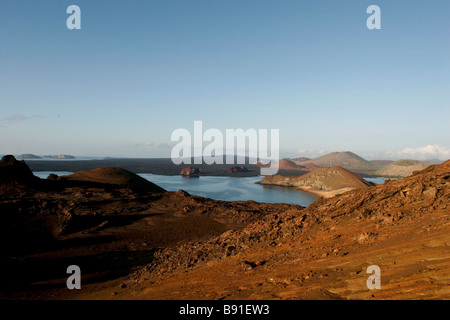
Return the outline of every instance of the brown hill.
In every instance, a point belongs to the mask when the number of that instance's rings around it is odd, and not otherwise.
[[[309,169],[304,166],[299,165],[290,160],[286,159],[283,159],[278,162],[278,166],[279,170],[293,170],[306,171]]]
[[[316,168],[318,168],[317,166],[311,163],[304,164],[300,165],[296,163],[292,160],[286,159],[282,159],[278,161],[278,169],[280,170],[293,171],[310,171]],[[259,161],[255,164],[259,166],[264,166]]]
[[[318,167],[331,168],[335,166],[339,166],[351,171],[362,171],[373,170],[374,165],[370,162],[355,154],[351,152],[347,151],[348,152],[333,152],[319,157],[314,159],[303,161],[293,161],[300,165],[313,164]]]
[[[264,176],[263,180],[259,181],[260,184],[278,185],[282,186],[295,187],[327,197],[342,193],[349,190],[368,187],[374,185],[371,183],[366,181],[359,176],[338,166],[331,168],[319,168],[301,176],[289,177],[280,175]]]
[[[304,167],[298,165],[291,161],[286,159],[283,159],[278,161],[278,166],[279,170],[302,170]]]
[[[391,177],[406,177],[412,175],[414,171],[421,170],[431,165],[429,163],[415,160],[399,160],[389,164],[383,168],[379,169],[375,174]]]
[[[91,170],[85,171],[80,171],[73,174],[61,177],[62,180],[71,181],[83,181],[101,183],[105,184],[120,185],[126,186],[135,189],[151,192],[164,192],[164,189],[141,177],[127,170],[120,168],[109,167],[107,168],[99,168]]]

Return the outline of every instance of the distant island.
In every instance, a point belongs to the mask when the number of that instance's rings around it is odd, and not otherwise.
[[[77,159],[74,156],[70,155],[45,155],[47,156],[43,156],[43,158],[52,159]]]
[[[279,174],[265,177],[257,183],[265,185],[276,185],[290,187],[295,187],[302,190],[313,193],[325,198],[331,197],[352,190],[374,186],[374,184],[365,180],[359,176],[339,166],[337,166],[330,168],[317,168],[306,174],[299,176],[284,176]]]
[[[76,157],[71,155],[48,155],[40,156],[33,154],[20,154],[15,158],[27,160],[34,159],[62,159],[60,160],[69,159],[76,159]]]
[[[21,159],[41,159],[41,157],[33,154],[21,154],[16,157],[16,158]]]

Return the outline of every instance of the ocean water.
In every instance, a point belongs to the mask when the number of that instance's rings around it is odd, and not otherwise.
[[[378,184],[384,184],[385,180],[386,179],[380,178],[363,178],[367,181],[372,182]]]
[[[142,177],[156,184],[169,191],[175,191],[182,189],[191,194],[211,198],[216,200],[235,201],[240,201],[251,200],[259,202],[274,203],[286,203],[297,204],[305,207],[319,198],[317,196],[303,191],[285,187],[262,185],[254,183],[260,181],[263,177],[234,177],[212,176],[203,176],[195,178],[189,178],[179,175],[171,176],[148,174],[138,174]],[[60,176],[70,174],[73,172],[64,172],[39,171],[33,172],[36,176],[45,179],[51,172]]]
[[[218,200],[235,201],[240,201],[251,200],[259,202],[274,203],[285,203],[298,204],[306,207],[311,203],[317,200],[317,196],[303,191],[291,188],[256,184],[255,182],[260,181],[263,177],[235,177],[213,176],[203,176],[195,178],[188,178],[180,175],[174,176],[168,176],[148,174],[138,174],[142,177],[160,186],[169,191],[175,191],[182,189],[191,194],[210,198]]]
[[[49,175],[53,173],[59,175],[57,176],[69,175],[73,173],[74,172],[62,171],[36,171],[32,173],[34,174],[34,175],[42,179],[46,179]]]

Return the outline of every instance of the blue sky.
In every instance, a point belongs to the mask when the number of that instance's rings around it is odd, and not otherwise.
[[[202,120],[204,129],[251,128],[280,129],[281,156],[314,156],[333,151],[352,151],[368,158],[450,158],[450,1],[350,1],[224,0],[94,1],[72,0],[22,1],[0,1],[0,153],[71,154],[83,156],[170,157],[171,132],[179,127],[193,130],[194,120]],[[381,30],[370,30],[366,28],[367,6],[375,4],[381,8]],[[68,30],[66,8],[73,3],[81,8],[81,30]]]

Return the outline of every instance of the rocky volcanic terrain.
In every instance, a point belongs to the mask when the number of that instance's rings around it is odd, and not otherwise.
[[[268,214],[278,213],[300,206],[283,204],[262,204],[251,201],[232,202],[218,201],[190,195],[183,191],[169,192],[126,170],[118,168],[105,168],[83,171],[67,176],[50,175],[48,179],[40,179],[34,176],[26,164],[6,155],[0,162],[0,261],[3,273],[8,274],[0,290],[0,298],[43,298],[62,297],[61,292],[53,293],[52,288],[56,287],[65,292],[66,267],[73,264],[79,265],[83,273],[83,282],[97,284],[126,275],[152,261],[156,251],[180,245],[189,241],[208,239],[229,230],[238,230]]]
[[[184,192],[145,191],[126,184],[109,183],[100,175],[103,182],[58,179],[42,180],[33,177],[26,164],[7,157],[0,162],[0,202],[2,233],[2,264],[7,280],[2,286],[0,296],[4,299],[389,299],[450,299],[450,161],[429,167],[405,179],[389,181],[384,184],[350,191],[334,197],[317,201],[306,208],[284,204],[261,204],[254,202],[223,202],[192,196]],[[65,269],[71,264],[79,265],[82,272],[82,290],[67,290]],[[378,265],[381,271],[381,289],[369,289],[365,283],[370,275],[366,271],[370,265]]]

